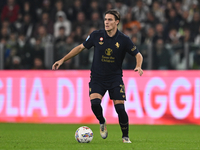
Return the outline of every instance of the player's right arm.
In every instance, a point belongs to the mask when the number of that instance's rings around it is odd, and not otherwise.
[[[82,44],[79,45],[74,48],[66,55],[61,59],[55,62],[52,66],[52,70],[56,70],[59,69],[60,66],[66,61],[72,58],[81,52],[81,51],[85,49],[84,45]]]

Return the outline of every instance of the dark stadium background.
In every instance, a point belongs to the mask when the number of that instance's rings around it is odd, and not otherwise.
[[[118,10],[121,14],[121,22],[118,28],[129,36],[136,45],[144,57],[143,70],[175,70],[200,69],[200,14],[200,4],[198,0],[127,0],[38,0],[0,0],[0,69],[50,69],[53,62],[59,59],[71,50],[75,46],[83,42],[89,33],[97,29],[103,28],[103,17],[106,10],[113,8]],[[64,64],[60,69],[89,69],[92,62],[93,50],[85,50],[79,55]],[[135,65],[134,59],[128,54],[124,60],[123,69],[133,69]]]

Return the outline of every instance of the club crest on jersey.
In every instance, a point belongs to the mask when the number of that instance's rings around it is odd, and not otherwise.
[[[113,53],[112,49],[109,48],[105,50],[105,54],[108,56],[109,56]]]
[[[103,37],[101,37],[100,40],[99,44],[101,45],[105,42],[103,42]]]
[[[118,49],[120,45],[117,41],[115,45]]]
[[[134,47],[130,50],[132,51],[136,50],[136,46],[132,46]]]

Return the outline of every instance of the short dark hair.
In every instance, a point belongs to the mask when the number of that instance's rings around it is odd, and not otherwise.
[[[115,20],[119,20],[120,22],[121,17],[120,19],[120,14],[117,10],[113,9],[107,11],[106,10],[105,15],[107,14],[111,14],[115,16]]]

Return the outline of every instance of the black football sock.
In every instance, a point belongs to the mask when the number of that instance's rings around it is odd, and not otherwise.
[[[105,123],[105,120],[103,116],[101,104],[101,100],[97,98],[96,99],[92,99],[91,102],[91,106],[92,110],[96,117],[99,121],[100,125],[101,124]]]
[[[128,116],[125,110],[124,105],[125,104],[116,104],[115,107],[115,109],[118,114],[119,122],[121,129],[122,133],[122,137],[128,137],[129,126],[128,117]]]

